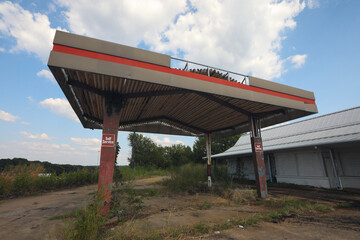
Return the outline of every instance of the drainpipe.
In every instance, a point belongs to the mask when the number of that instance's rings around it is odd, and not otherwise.
[[[269,174],[270,182],[273,182],[272,177],[271,169],[270,162],[270,154],[271,153],[267,154],[268,168]]]
[[[331,148],[329,151],[330,157],[332,164],[334,175],[336,179],[338,184],[337,183],[337,188],[338,190],[342,190],[343,188],[341,181],[341,180],[338,175],[336,165],[334,159],[334,150]]]

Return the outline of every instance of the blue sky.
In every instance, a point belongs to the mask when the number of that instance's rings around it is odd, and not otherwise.
[[[259,77],[315,92],[319,115],[359,105],[360,95],[360,45],[360,1],[353,0],[315,1],[284,1],[256,0],[252,1],[218,0],[201,1],[197,0],[162,1],[158,0],[117,1],[113,0],[96,1],[92,4],[85,0],[25,1],[0,1],[0,4],[0,149],[0,158],[24,157],[28,159],[70,164],[93,165],[98,163],[101,131],[84,129],[76,119],[60,88],[49,73],[46,64],[51,47],[55,29],[60,29],[74,33],[168,54],[173,56]],[[166,145],[181,143],[191,146],[195,138],[146,134],[159,144]],[[126,164],[130,149],[128,145],[126,132],[119,132],[119,140],[121,147],[120,164]]]

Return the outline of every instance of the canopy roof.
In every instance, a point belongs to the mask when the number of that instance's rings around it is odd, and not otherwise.
[[[262,139],[264,152],[276,151],[280,150],[301,148],[319,146],[328,146],[346,143],[360,143],[360,106],[352,108],[295,122],[277,126],[262,130]],[[212,158],[229,158],[244,155],[250,155],[252,152],[249,136],[242,136],[234,146],[224,152],[212,156]]]
[[[106,99],[118,103],[121,117],[119,130],[193,136],[209,133],[215,137],[222,137],[249,131],[248,123],[250,114],[260,118],[262,127],[268,126],[312,114],[317,112],[314,94],[307,91],[245,75],[248,83],[243,83],[221,79],[225,76],[209,70],[209,76],[183,70],[171,68],[171,57],[166,55],[73,34],[57,31],[54,40],[54,46],[49,58],[48,65],[53,74],[78,117],[85,128],[101,129],[105,108]]]

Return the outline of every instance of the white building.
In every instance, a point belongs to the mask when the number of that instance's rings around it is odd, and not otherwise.
[[[360,188],[360,106],[353,108],[283,125],[262,129],[262,135],[267,179],[273,181],[328,188]],[[251,156],[251,147],[249,134],[241,136],[234,146],[221,154],[213,155],[212,158],[219,159],[226,159],[228,166],[228,172],[235,177],[244,177],[251,180],[255,180],[254,169]]]

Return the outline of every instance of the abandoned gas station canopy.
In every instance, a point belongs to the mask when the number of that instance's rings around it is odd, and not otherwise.
[[[54,40],[54,44],[48,63],[49,67],[84,127],[94,129],[101,129],[105,111],[106,101],[110,100],[118,103],[120,114],[119,130],[193,136],[197,136],[210,133],[213,137],[222,137],[249,131],[249,116],[260,118],[263,127],[305,116],[317,112],[314,94],[311,92],[256,78],[198,64],[202,70],[195,70],[188,65],[197,66],[193,63],[182,60],[185,66],[179,68],[179,60],[166,55],[113,43],[59,31],[57,31]]]

